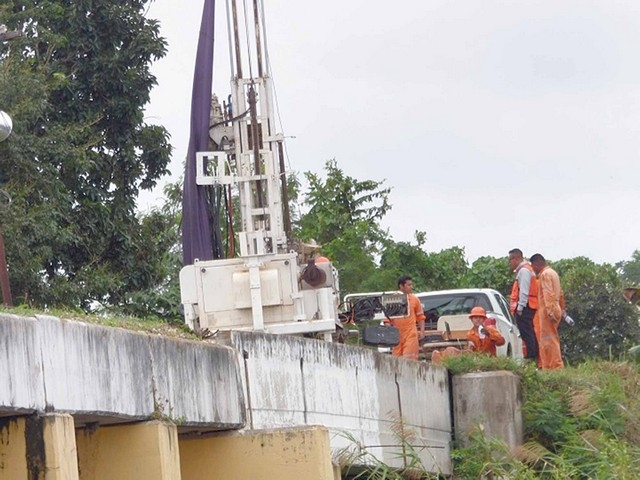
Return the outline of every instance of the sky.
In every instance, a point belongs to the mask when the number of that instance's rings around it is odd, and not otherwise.
[[[414,231],[426,231],[426,251],[435,252],[454,246],[463,247],[470,262],[482,256],[504,257],[511,248],[521,248],[526,256],[541,252],[548,260],[586,256],[598,263],[628,260],[640,246],[640,190],[638,183],[640,140],[640,1],[542,0],[406,0],[400,3],[377,0],[325,0],[321,2],[265,0],[269,52],[283,133],[287,138],[288,166],[292,171],[323,174],[325,162],[333,158],[345,173],[359,180],[383,181],[390,191],[391,210],[382,223],[396,241],[414,241]],[[178,11],[173,0],[153,0],[146,16],[159,20],[169,53],[151,67],[158,80],[146,112],[147,122],[162,124],[169,130],[174,151],[167,182],[180,178],[188,144],[191,89],[203,0],[183,0]],[[230,92],[225,2],[217,0],[213,90],[222,98]],[[142,211],[160,202],[160,188],[138,199]]]

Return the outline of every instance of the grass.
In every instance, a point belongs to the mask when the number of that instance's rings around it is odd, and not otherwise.
[[[136,317],[112,315],[92,314],[88,314],[82,311],[63,309],[48,309],[44,311],[28,307],[23,305],[11,308],[0,304],[0,312],[19,316],[32,317],[36,315],[47,315],[57,317],[61,319],[77,321],[91,324],[125,329],[145,333],[163,335],[168,337],[195,340],[202,338],[192,331],[185,324],[172,324],[160,319],[152,318],[141,319]]]
[[[618,362],[595,360],[564,369],[552,371],[537,371],[533,365],[508,364],[504,359],[474,356],[462,356],[446,359],[445,366],[455,373],[490,370],[492,363],[498,369],[510,370],[520,375],[523,389],[523,409],[525,432],[525,444],[510,452],[501,441],[484,437],[481,431],[476,431],[471,438],[471,446],[454,450],[455,479],[496,478],[601,479],[635,479],[640,465],[640,372],[636,363],[623,360]]]

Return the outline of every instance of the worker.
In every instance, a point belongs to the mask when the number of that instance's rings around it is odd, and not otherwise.
[[[477,306],[472,308],[469,317],[474,326],[467,332],[466,337],[472,344],[472,351],[481,352],[492,356],[496,356],[496,348],[505,344],[505,339],[497,328],[487,323],[486,311],[483,307]]]
[[[423,339],[425,332],[425,316],[421,302],[412,292],[413,288],[413,282],[411,277],[407,275],[403,275],[398,280],[398,289],[407,295],[408,307],[408,315],[404,317],[397,317],[387,321],[384,323],[390,323],[394,326],[399,329],[400,339],[399,344],[394,347],[392,351],[393,356],[406,358],[412,360],[418,360],[419,348],[419,339]]]
[[[538,301],[539,307],[538,312],[540,329],[539,348],[540,360],[539,364],[541,369],[558,369],[564,366],[561,354],[560,341],[558,331],[558,326],[563,317],[565,306],[564,294],[560,285],[559,276],[552,268],[548,266],[544,257],[540,254],[536,254],[531,257],[531,265],[538,278]]]
[[[516,278],[513,284],[510,299],[510,311],[514,315],[521,337],[524,342],[526,349],[526,353],[525,357],[537,363],[539,354],[538,340],[538,336],[536,332],[538,321],[537,317],[538,301],[538,283],[534,272],[530,263],[523,258],[523,252],[516,248],[509,251],[509,264],[511,268],[516,274]]]

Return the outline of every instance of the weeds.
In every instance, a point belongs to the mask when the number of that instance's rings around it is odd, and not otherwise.
[[[640,376],[636,364],[624,362],[593,361],[556,371],[537,371],[532,365],[508,365],[489,358],[461,358],[448,358],[444,364],[454,373],[465,373],[490,369],[491,365],[501,366],[520,375],[522,384],[525,433],[525,444],[510,452],[500,440],[485,438],[480,430],[472,433],[470,446],[453,451],[455,478],[464,479],[489,478],[600,479],[635,479],[640,462]]]
[[[428,472],[422,462],[420,454],[421,447],[416,447],[416,439],[413,432],[401,423],[401,419],[394,419],[392,423],[392,431],[398,442],[398,450],[395,454],[395,460],[399,460],[404,467],[400,469],[394,468],[388,465],[374,455],[352,435],[346,431],[340,434],[349,441],[350,446],[339,450],[334,456],[334,462],[341,468],[342,478],[353,480],[424,480],[441,478],[439,476]]]

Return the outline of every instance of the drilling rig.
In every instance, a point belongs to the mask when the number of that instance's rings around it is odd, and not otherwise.
[[[338,324],[339,286],[337,272],[330,262],[319,262],[301,256],[292,237],[284,153],[284,135],[277,131],[274,113],[274,93],[266,37],[266,25],[263,0],[250,0],[237,5],[235,0],[227,0],[226,7],[231,73],[231,92],[221,106],[215,94],[211,102],[209,129],[209,151],[198,151],[195,155],[195,182],[198,189],[210,189],[218,199],[224,199],[225,208],[217,208],[212,217],[225,222],[226,253],[218,258],[203,260],[194,258],[192,264],[185,264],[180,273],[181,300],[186,324],[195,331],[239,330],[265,332],[277,334],[320,334],[329,341]],[[235,232],[234,223],[240,226]]]

